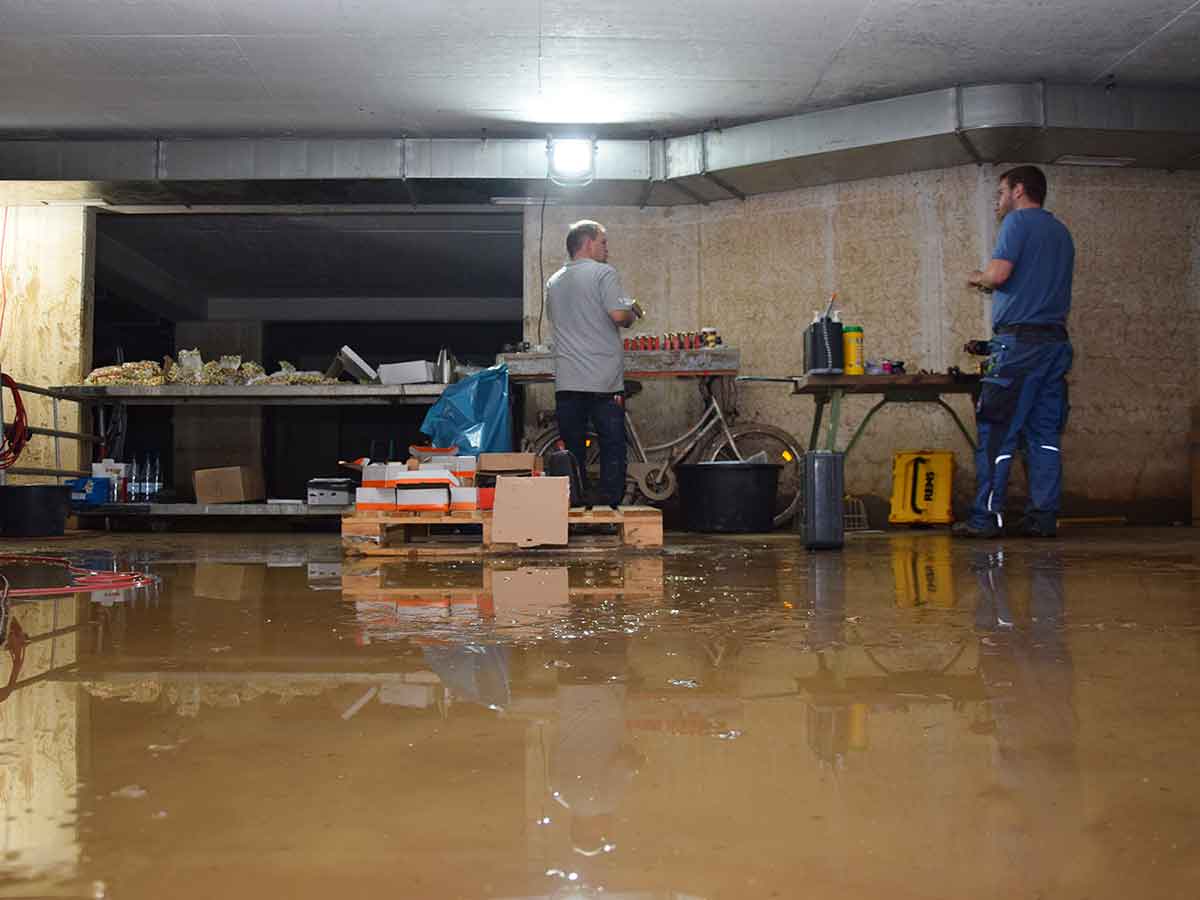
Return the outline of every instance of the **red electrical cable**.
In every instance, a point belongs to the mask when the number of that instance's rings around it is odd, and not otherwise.
[[[73,567],[63,558],[23,556],[16,557],[0,556],[0,563],[22,564],[39,563],[60,566],[66,569],[71,578],[71,583],[67,586],[40,588],[10,588],[7,595],[11,597],[42,596],[59,596],[102,591],[132,589],[148,587],[155,583],[155,578],[138,572],[96,572]]]
[[[6,374],[0,374],[0,392],[5,387],[9,388],[13,397],[14,409],[13,425],[11,429],[3,428],[3,423],[0,424],[0,469],[7,469],[14,465],[24,449],[30,437],[26,413],[21,396],[12,378]]]

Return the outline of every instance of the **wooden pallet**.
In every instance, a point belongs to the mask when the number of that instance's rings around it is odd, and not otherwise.
[[[342,542],[344,555],[393,556],[471,556],[522,551],[542,554],[553,552],[604,552],[619,548],[638,549],[662,547],[663,535],[661,511],[653,507],[631,506],[613,510],[606,507],[590,510],[572,509],[568,516],[569,543],[563,546],[543,547],[527,550],[512,544],[498,544],[491,540],[492,511],[453,512],[448,514],[423,512],[418,513],[367,511],[348,514],[342,518]],[[618,535],[585,535],[574,532],[570,526],[616,524]],[[444,532],[443,526],[459,526],[479,525],[479,533],[461,534],[435,533],[434,529]]]

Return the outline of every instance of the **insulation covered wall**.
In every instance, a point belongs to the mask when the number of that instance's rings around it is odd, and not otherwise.
[[[17,381],[41,387],[77,383],[90,371],[92,355],[94,212],[82,207],[0,207],[0,222],[5,223],[0,276],[3,280],[4,309],[0,348],[0,367]],[[31,441],[17,466],[54,468],[53,439],[39,435]],[[30,425],[46,427],[53,425],[50,399],[26,394],[24,400]],[[79,405],[62,401],[58,426],[64,430],[81,431]],[[61,444],[63,468],[78,468],[81,446],[65,439]],[[11,401],[5,392],[5,420],[12,422]],[[47,480],[14,476],[13,482]],[[90,448],[83,448],[83,461],[91,461]]]
[[[644,301],[651,313],[636,329],[651,332],[717,327],[729,344],[740,347],[744,374],[789,375],[802,371],[802,330],[832,290],[838,291],[844,322],[864,325],[867,358],[903,359],[911,371],[975,366],[961,348],[967,340],[990,335],[990,302],[965,286],[966,275],[990,257],[997,226],[991,207],[999,168],[969,166],[753,197],[708,205],[665,209],[546,207],[542,258],[546,278],[563,263],[566,225],[580,218],[595,218],[608,226],[611,261],[619,270],[627,293]],[[1196,356],[1200,339],[1200,179],[1192,173],[1050,167],[1048,207],[1072,229],[1077,246],[1076,282],[1070,327],[1077,357],[1071,380],[1072,414],[1064,440],[1067,511],[1120,508],[1156,518],[1183,518],[1188,502],[1188,411],[1197,398]],[[947,448],[957,452],[959,498],[969,489],[973,468],[968,449],[948,417],[936,407],[911,406],[886,408],[872,423],[847,464],[847,487],[853,494],[889,495],[891,454],[900,449]],[[779,385],[744,385],[740,392],[743,417],[775,424],[807,441],[814,404]],[[700,410],[693,390],[677,383],[661,383],[630,402],[636,419],[654,438],[677,431]],[[526,336],[535,341],[540,301],[538,257],[541,209],[526,211]],[[839,443],[843,445],[874,401],[853,399],[844,410]],[[969,424],[970,401],[959,398],[950,401]],[[541,389],[538,404],[551,405],[550,392]]]

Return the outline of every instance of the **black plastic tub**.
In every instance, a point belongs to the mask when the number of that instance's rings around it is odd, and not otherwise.
[[[71,499],[71,490],[68,486],[48,485],[0,485],[0,534],[7,537],[46,537],[63,535]]]
[[[691,531],[729,533],[769,532],[773,529],[778,483],[781,466],[767,463],[711,462],[676,466],[685,528]]]

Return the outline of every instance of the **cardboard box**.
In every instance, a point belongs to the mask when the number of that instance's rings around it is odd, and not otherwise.
[[[206,469],[198,469],[193,472],[193,482],[197,503],[202,504],[211,504],[234,503],[266,500],[266,493],[261,468],[246,466],[231,466]]]
[[[411,456],[423,461],[441,456],[453,456],[458,454],[458,446],[444,447],[436,447],[425,445],[410,445],[408,449]]]
[[[458,511],[474,510],[478,508],[478,492],[476,488],[472,487],[452,487],[450,490],[450,509]]]
[[[355,501],[357,511],[390,511],[396,509],[396,488],[370,487],[361,487],[356,490]]]
[[[460,486],[459,479],[450,471],[443,469],[422,469],[417,471],[406,470],[395,472],[389,472],[388,484],[400,488],[433,485],[452,487]]]
[[[111,496],[111,478],[94,476],[90,478],[80,478],[68,479],[63,483],[71,488],[71,502],[75,504],[90,505],[102,505],[110,502]]]
[[[333,478],[317,478],[309,480],[306,486],[306,501],[309,506],[345,506],[353,503],[355,487],[351,479]]]
[[[569,481],[567,477],[526,478],[504,476],[497,480],[491,539],[494,543],[513,544],[522,547],[545,545],[566,545],[568,541]]]
[[[395,490],[396,500],[396,509],[403,511],[426,512],[448,512],[450,503],[450,493],[448,488],[440,487],[438,488],[399,488]]]
[[[267,566],[263,565],[225,564],[198,563],[195,568],[193,594],[198,597],[228,601],[240,601],[245,598],[262,596],[266,579]]]
[[[435,381],[435,367],[434,363],[422,360],[385,364],[378,367],[378,375],[381,383],[385,385],[396,385],[420,383],[429,383]]]
[[[483,453],[478,457],[477,472],[498,473],[531,472],[538,466],[539,459],[534,453]]]
[[[103,477],[113,479],[127,479],[129,476],[129,465],[124,463],[117,463],[110,459],[106,459],[99,462],[93,462],[91,465],[93,477]]]

